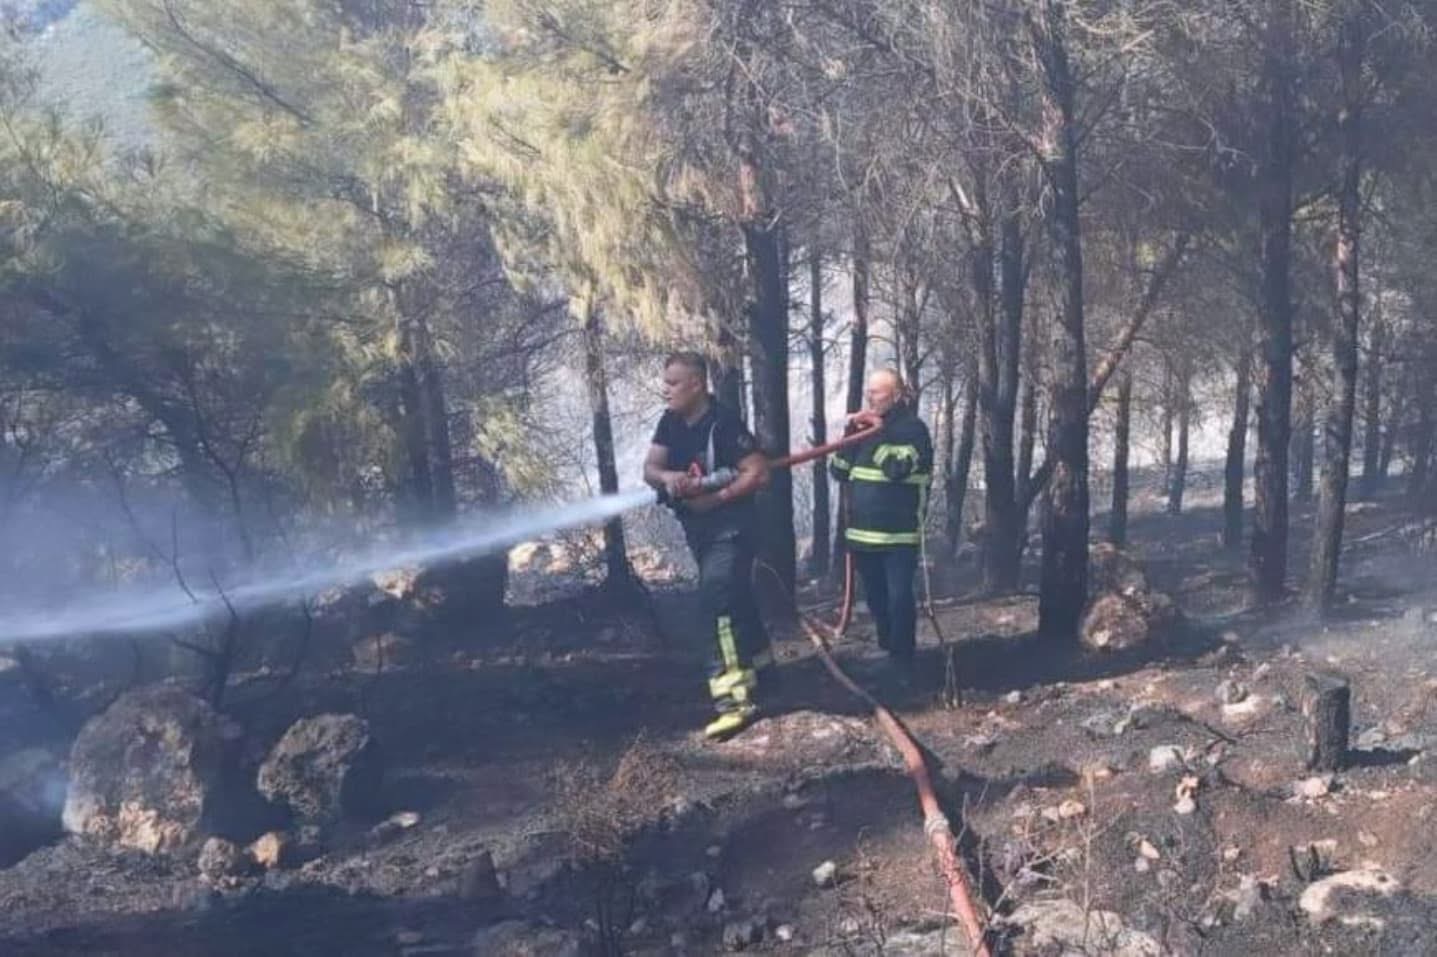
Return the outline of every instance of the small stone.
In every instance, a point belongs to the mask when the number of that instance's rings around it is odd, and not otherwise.
[[[997,739],[991,735],[985,734],[970,735],[963,740],[965,744],[980,754],[982,754],[992,750],[997,745]]]
[[[748,919],[740,921],[731,922],[724,927],[723,934],[723,942],[726,949],[730,951],[743,951],[758,944],[763,938],[763,926],[758,920]]]
[[[1244,875],[1240,881],[1239,887],[1233,896],[1234,904],[1234,919],[1238,921],[1247,920],[1253,913],[1266,899],[1266,887],[1252,875]]]
[[[1234,644],[1239,643],[1241,639],[1237,632],[1230,630],[1226,630],[1220,635],[1220,640],[1225,644]]]
[[[716,859],[720,857],[722,853],[722,849],[720,845],[711,845],[706,848],[706,855],[712,859]]]
[[[1006,695],[1004,699],[1009,705],[1016,705],[1022,702],[1022,692],[1019,690],[1013,690]]]
[[[1225,862],[1230,863],[1235,862],[1241,855],[1241,848],[1234,846],[1230,846],[1225,848],[1222,855]]]
[[[812,875],[814,881],[817,886],[823,888],[831,887],[835,884],[837,875],[837,865],[832,861],[825,861],[813,870]]]
[[[1217,686],[1216,695],[1219,702],[1226,706],[1239,704],[1247,698],[1249,693],[1244,685],[1231,679],[1226,679]]]
[[[1142,858],[1152,861],[1159,860],[1161,855],[1157,848],[1151,842],[1146,839],[1142,839],[1139,844],[1139,852]]]
[[[1095,736],[1104,737],[1115,733],[1114,726],[1118,719],[1112,711],[1103,711],[1088,716],[1079,723],[1082,728]]]
[[[710,913],[717,914],[724,910],[726,903],[725,897],[721,888],[716,888],[709,897],[707,903],[707,909]]]
[[[204,842],[199,855],[197,865],[202,876],[211,883],[218,883],[247,873],[249,862],[233,842],[217,837],[211,837]]]
[[[785,943],[790,942],[794,939],[795,931],[791,925],[785,924],[781,924],[775,930],[774,935],[777,940]]]
[[[1262,711],[1263,699],[1257,696],[1246,696],[1241,700],[1234,703],[1221,705],[1221,709],[1224,720],[1231,722],[1245,722],[1259,715]]]
[[[648,921],[645,918],[641,917],[634,920],[628,928],[629,935],[637,937],[645,935],[649,929]]]
[[[1298,798],[1315,799],[1323,797],[1330,793],[1333,778],[1329,775],[1311,777],[1298,782],[1294,786],[1294,793]]]
[[[1182,778],[1176,788],[1176,794],[1177,800],[1174,806],[1174,811],[1180,815],[1190,815],[1196,811],[1195,795],[1200,783],[1200,779],[1192,775],[1187,775]]]
[[[292,863],[293,852],[290,838],[284,832],[272,831],[263,835],[251,844],[247,850],[251,858],[261,867],[267,870],[275,870]]]
[[[1104,781],[1113,778],[1117,772],[1111,765],[1104,761],[1097,761],[1085,765],[1081,772],[1084,779],[1090,782]]]
[[[1373,727],[1364,730],[1357,736],[1356,747],[1365,750],[1375,749],[1387,741],[1387,735],[1382,727]]]
[[[806,806],[807,802],[803,797],[796,793],[786,793],[782,800],[783,805],[786,809],[793,810],[799,810]]]
[[[1063,802],[1058,809],[1058,815],[1061,820],[1071,820],[1082,816],[1087,813],[1087,807],[1082,803],[1074,799],[1070,799]]]
[[[1299,905],[1314,924],[1321,924],[1335,919],[1347,926],[1359,927],[1363,926],[1379,929],[1385,925],[1382,918],[1363,909],[1363,904],[1394,895],[1400,888],[1399,882],[1383,871],[1370,867],[1335,874],[1309,884],[1300,896]]]
[[[1138,857],[1134,862],[1134,868],[1137,873],[1144,874],[1149,872],[1152,865],[1150,861],[1142,857]]]
[[[1151,749],[1149,756],[1149,771],[1156,773],[1164,773],[1182,768],[1184,764],[1183,751],[1176,745],[1163,745]]]
[[[410,811],[400,811],[395,813],[390,816],[389,820],[401,829],[409,829],[417,826],[420,822],[421,818],[418,813]]]

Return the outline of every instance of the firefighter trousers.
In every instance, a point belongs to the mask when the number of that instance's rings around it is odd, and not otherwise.
[[[918,548],[904,545],[860,550],[854,549],[854,559],[862,582],[866,603],[874,620],[879,644],[896,662],[911,663],[915,652],[917,611],[915,585],[918,556]]]
[[[709,674],[709,692],[719,717],[707,730],[712,737],[742,728],[756,712],[759,677],[773,663],[771,645],[757,606],[752,585],[755,552],[751,542],[741,534],[730,534],[690,544],[699,570],[699,595],[705,624],[711,630],[712,640]]]

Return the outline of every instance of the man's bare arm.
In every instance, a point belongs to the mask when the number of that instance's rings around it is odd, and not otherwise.
[[[762,453],[754,452],[743,458],[737,466],[738,475],[732,483],[717,491],[689,500],[689,507],[696,511],[703,512],[718,506],[753,494],[768,484],[770,473],[769,461]]]
[[[666,489],[671,495],[675,490],[675,485],[684,478],[684,473],[666,469],[668,451],[666,447],[659,445],[651,445],[646,458],[643,471],[643,481],[655,490]]]

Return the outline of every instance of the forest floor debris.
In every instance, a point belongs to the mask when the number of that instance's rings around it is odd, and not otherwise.
[[[653,609],[615,609],[592,597],[519,610],[505,635],[457,634],[403,668],[374,669],[372,662],[299,676],[280,696],[235,699],[226,718],[244,730],[243,752],[258,765],[298,720],[328,713],[358,716],[385,754],[386,776],[369,778],[374,814],[321,835],[269,824],[253,833],[208,834],[197,820],[194,854],[161,854],[63,837],[0,872],[0,951],[11,954],[117,953],[503,953],[497,946],[576,956],[602,941],[636,956],[708,952],[906,954],[964,953],[931,863],[911,785],[860,704],[831,683],[799,636],[780,632],[780,711],[724,745],[703,744],[702,636],[692,634],[689,594],[655,587]],[[925,625],[919,659],[932,679],[908,690],[886,687],[862,607],[852,635],[836,649],[843,666],[886,698],[929,752],[944,800],[1006,953],[1036,954],[1053,945],[1087,953],[1307,954],[1400,952],[1437,918],[1437,769],[1425,753],[1437,727],[1427,703],[1437,682],[1425,664],[1437,561],[1371,534],[1393,524],[1395,508],[1357,512],[1342,615],[1327,625],[1246,610],[1240,560],[1216,547],[1219,513],[1138,517],[1133,527],[1143,586],[1171,595],[1182,614],[1157,643],[1125,650],[1036,649],[1034,599],[944,595],[937,606],[945,634],[956,643],[963,707],[943,707],[941,649]],[[1354,750],[1335,774],[1304,767],[1302,684],[1315,667],[1340,670],[1351,682]],[[15,694],[1,701],[6,753],[67,750]]]

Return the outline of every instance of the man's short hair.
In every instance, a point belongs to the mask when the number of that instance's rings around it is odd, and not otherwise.
[[[664,365],[665,370],[675,365],[680,365],[690,370],[706,385],[708,380],[708,363],[705,357],[699,353],[690,351],[682,351],[670,354],[666,359]]]

